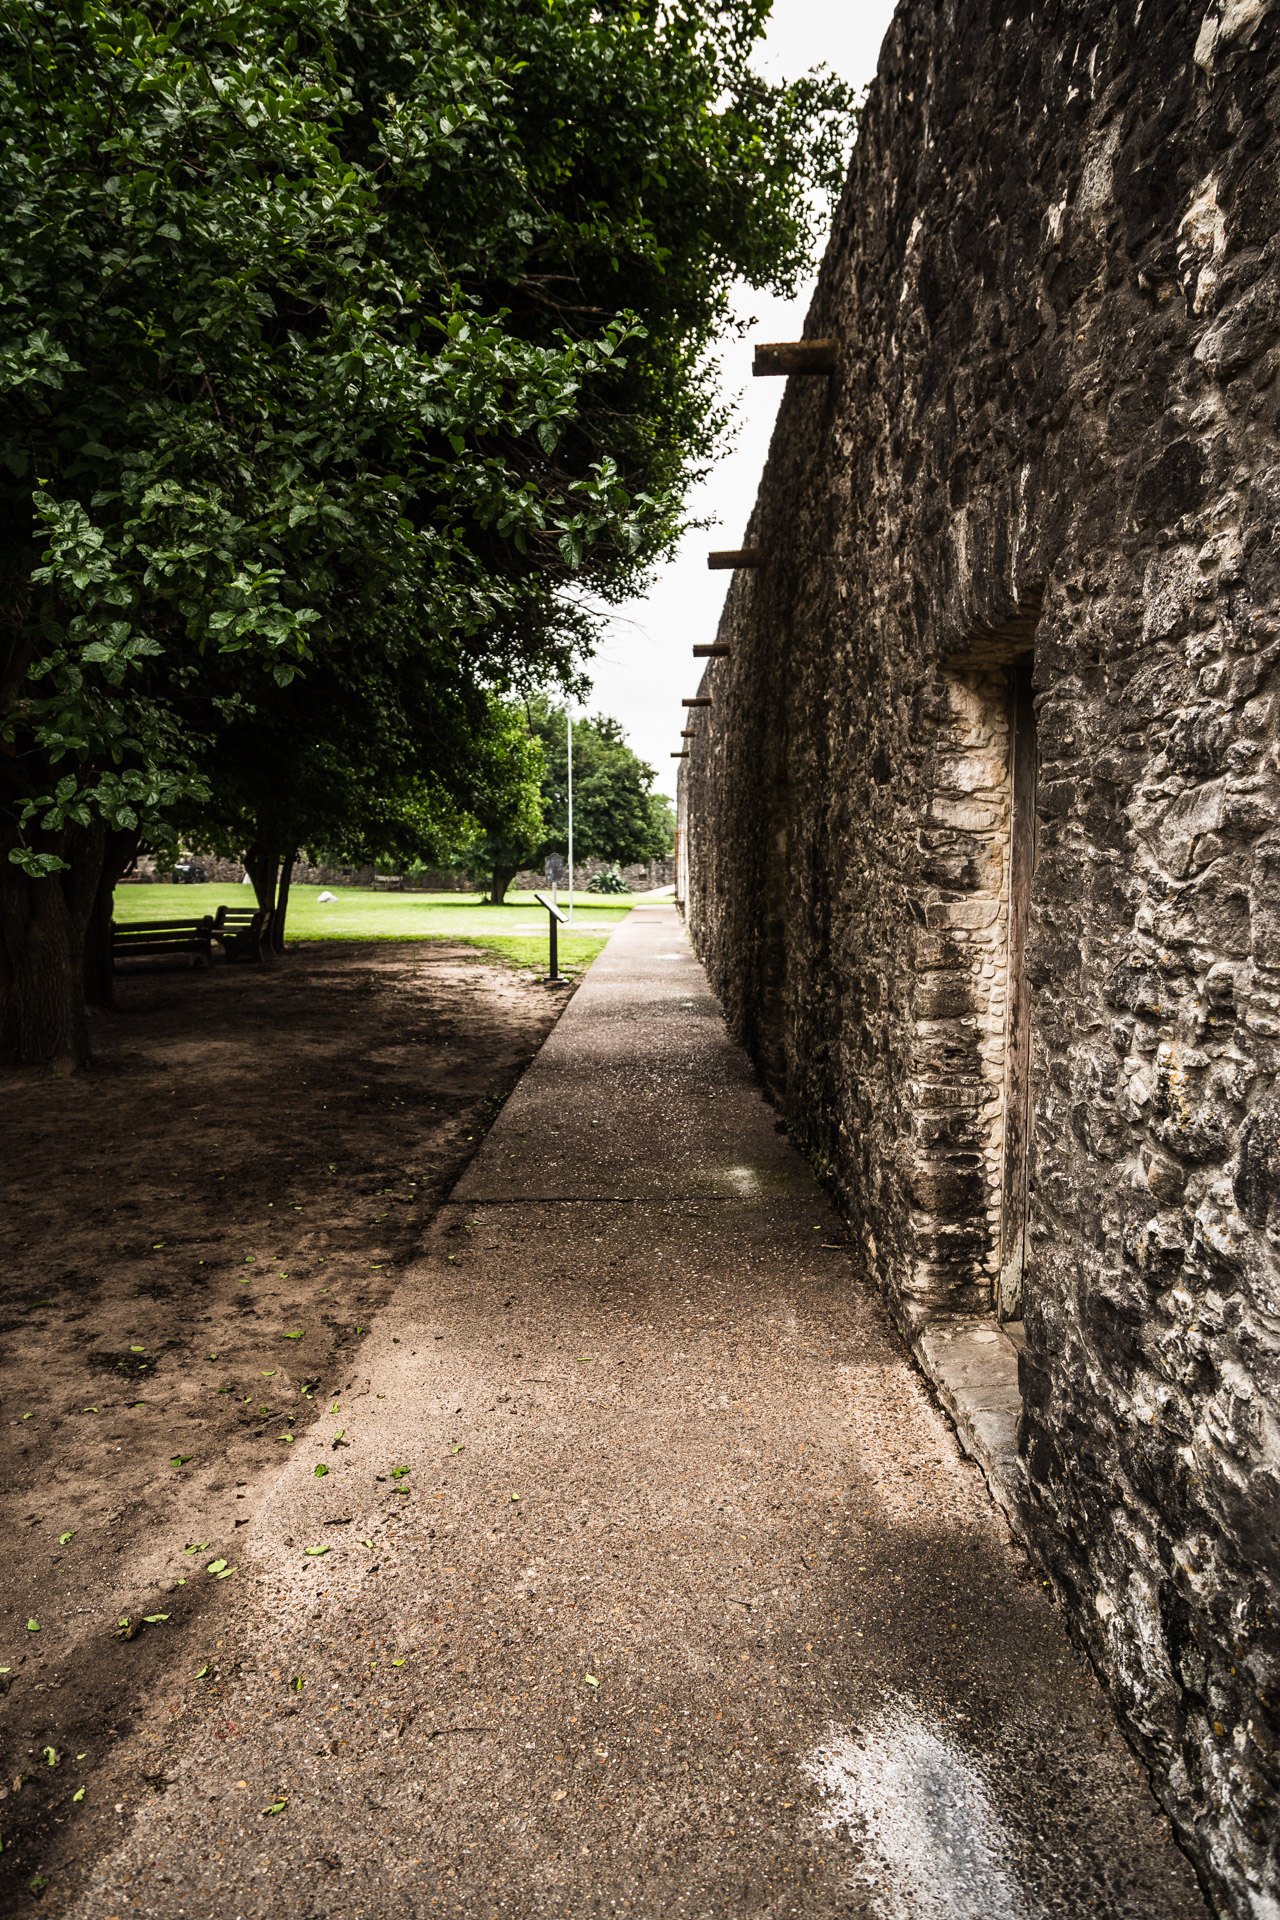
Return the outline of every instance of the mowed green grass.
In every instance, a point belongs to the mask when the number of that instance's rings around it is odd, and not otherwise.
[[[332,889],[338,898],[322,905],[317,898],[323,889],[310,885],[290,890],[285,943],[314,940],[384,940],[429,939],[463,942],[497,955],[515,965],[546,971],[548,956],[548,916],[530,894],[513,894],[498,908],[466,895],[395,893],[350,888]],[[121,885],[115,892],[114,913],[117,922],[191,917],[215,913],[219,905],[242,906],[253,904],[252,888],[232,882],[188,885],[164,884]],[[561,971],[579,973],[589,966],[631,905],[630,897],[591,897],[589,907],[575,899],[574,926],[559,929],[559,962]]]

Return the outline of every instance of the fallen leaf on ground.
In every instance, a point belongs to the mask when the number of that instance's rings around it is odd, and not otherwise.
[[[284,1337],[291,1340],[297,1340],[304,1337],[305,1329],[300,1329],[295,1331],[285,1333]]]
[[[82,1786],[72,1797],[74,1803],[79,1803],[84,1799],[86,1789]]]
[[[172,1457],[171,1464],[176,1467],[189,1463],[193,1456],[176,1455]]]
[[[317,1463],[314,1468],[314,1476],[318,1478],[327,1476],[329,1472],[329,1467],[324,1463]]]
[[[59,1536],[59,1545],[67,1545],[75,1536],[75,1530],[71,1530],[66,1532]]]
[[[166,1621],[171,1617],[167,1614],[159,1614],[152,1616],[143,1616],[144,1623],[149,1624],[154,1624]]]
[[[598,1689],[599,1683],[597,1678],[589,1673],[584,1675],[586,1684]]]
[[[28,1619],[27,1626],[28,1632],[37,1632],[41,1630],[37,1619],[33,1617]]]
[[[207,1550],[211,1543],[205,1542],[186,1546],[183,1550],[185,1554],[192,1554]]]
[[[206,1661],[194,1676],[197,1679],[205,1677],[210,1673],[210,1664]]]
[[[213,1562],[209,1563],[206,1570],[212,1574],[216,1574],[220,1572],[225,1568],[227,1564],[224,1558],[217,1558]]]
[[[284,1800],[279,1800],[264,1808],[262,1811],[264,1815],[277,1815],[283,1812],[286,1808],[288,1803]]]
[[[317,1557],[325,1554],[330,1551],[330,1545],[327,1543],[314,1547],[309,1547],[304,1551],[308,1556]]]

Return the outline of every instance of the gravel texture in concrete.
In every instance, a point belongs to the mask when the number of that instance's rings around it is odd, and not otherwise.
[[[630,1914],[660,1916],[1113,1916],[1189,1920],[1207,1909],[1088,1667],[845,1247],[841,1223],[764,1103],[669,909],[638,909],[609,943],[431,1230],[420,1261],[383,1312],[328,1425],[289,1459],[197,1625],[205,1640],[93,1789],[99,1864],[67,1912],[103,1917]]]

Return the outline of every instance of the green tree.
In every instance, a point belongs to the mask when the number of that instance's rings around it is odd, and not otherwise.
[[[359,682],[373,726],[394,707],[377,690],[416,679],[411,699],[463,717],[452,751],[389,735],[368,760],[397,793],[462,805],[472,700],[573,675],[593,636],[588,601],[629,594],[679,531],[682,490],[710,459],[720,427],[707,360],[734,278],[786,287],[807,259],[809,187],[835,182],[848,130],[847,100],[830,82],[771,87],[747,63],[768,11],[764,0],[621,7],[602,0],[510,0],[349,10],[344,0],[8,1],[0,19],[0,827],[0,1057],[76,1061],[86,1054],[80,990],[85,933],[130,839],[192,810],[241,811],[250,845],[289,844],[301,807],[277,828],[213,788],[237,757],[216,742],[243,718],[271,727],[327,690]],[[371,820],[370,783],[343,779],[355,833]]]

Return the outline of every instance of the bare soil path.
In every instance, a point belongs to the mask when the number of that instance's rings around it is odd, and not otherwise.
[[[183,1550],[207,1539],[233,1563],[264,1491],[333,1397],[432,1216],[565,1000],[465,945],[379,942],[298,947],[279,965],[129,974],[118,981],[118,1008],[99,1017],[94,1071],[65,1081],[14,1077],[3,1082],[3,1203],[0,1207],[0,1518],[8,1548],[0,1570],[0,1890],[22,1888],[64,1854],[59,1828],[86,1803],[71,1800],[143,1711],[203,1604],[206,1561]]]
[[[765,1106],[669,910],[637,910],[605,949],[387,1298],[322,1422],[291,1447],[234,1547],[220,1521],[190,1569],[191,1613],[121,1645],[122,1659],[153,1658],[129,1732],[84,1771],[83,1802],[63,1806],[64,1858],[47,1869],[46,1907],[79,1920],[485,1915],[801,1916],[922,1920],[1036,1920],[1045,1915],[1205,1920],[1199,1892],[1097,1686],[845,1248],[837,1216]],[[238,1575],[220,1581],[216,1563],[235,1553]]]

